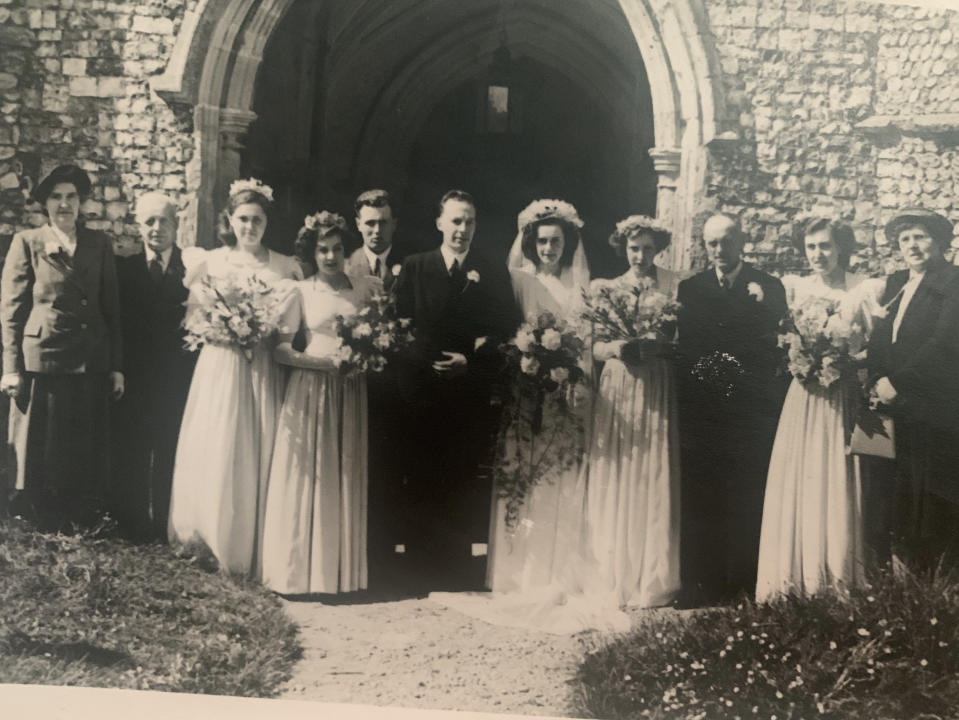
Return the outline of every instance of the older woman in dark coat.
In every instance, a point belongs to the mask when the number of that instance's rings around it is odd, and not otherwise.
[[[34,190],[35,199],[44,207],[50,223],[14,235],[0,278],[0,325],[3,349],[0,390],[11,397],[11,434],[16,456],[16,486],[25,502],[21,511],[33,515],[47,529],[67,529],[71,524],[92,522],[104,498],[109,476],[109,400],[123,394],[117,282],[112,243],[104,234],[85,228],[79,221],[80,205],[90,193],[91,183],[87,173],[72,164],[56,167]]]
[[[899,552],[906,552],[923,565],[933,564],[941,553],[959,551],[959,373],[959,270],[943,257],[953,238],[953,226],[943,215],[917,207],[903,211],[885,226],[886,237],[898,246],[909,268],[889,276],[880,301],[885,309],[884,317],[877,323],[868,350],[874,395],[895,419],[896,475],[892,512],[892,530]]]

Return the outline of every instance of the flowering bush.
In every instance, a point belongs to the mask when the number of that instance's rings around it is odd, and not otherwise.
[[[762,606],[745,599],[741,604],[689,615],[647,614],[637,631],[591,651],[578,670],[572,715],[613,719],[647,717],[670,719],[795,718],[885,718],[954,717],[959,701],[959,576],[943,573],[915,574],[903,568],[877,574],[872,585],[844,596],[788,597]]]
[[[672,340],[680,306],[678,302],[668,295],[658,290],[651,279],[643,278],[628,285],[617,283],[600,283],[590,290],[583,290],[584,308],[581,314],[582,319],[591,325],[594,339],[603,342],[618,340],[647,340],[665,342]]]
[[[817,384],[827,388],[841,378],[855,375],[856,365],[853,356],[862,351],[866,342],[862,326],[844,317],[838,301],[825,298],[810,297],[791,310],[789,317],[783,323],[778,345],[788,351],[788,371],[807,386]]]
[[[252,359],[252,350],[275,331],[280,310],[281,297],[279,292],[254,274],[237,272],[225,277],[207,276],[201,280],[190,303],[184,320],[185,336],[185,346],[192,351],[205,344],[233,346],[242,350],[248,359]]]
[[[391,357],[414,341],[409,318],[396,318],[395,304],[391,296],[384,294],[375,294],[369,303],[355,314],[350,316],[336,315],[335,328],[340,344],[336,358],[339,369],[343,373],[354,371],[369,372],[382,372]]]
[[[582,454],[585,442],[582,419],[575,410],[577,386],[585,376],[579,362],[585,348],[584,341],[562,321],[547,311],[530,319],[520,327],[513,339],[501,346],[512,379],[511,392],[505,403],[493,474],[498,497],[506,501],[506,528],[515,530],[519,510],[532,488],[539,483],[552,481],[561,473],[575,466]]]

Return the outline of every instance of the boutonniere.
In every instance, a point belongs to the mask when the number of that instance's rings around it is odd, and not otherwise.
[[[475,270],[471,270],[466,273],[466,278],[468,282],[477,283],[477,285],[480,281],[480,274]]]
[[[747,286],[747,292],[749,296],[754,298],[758,302],[762,302],[764,298],[764,293],[762,288],[760,284],[756,282],[750,282]]]
[[[391,274],[394,276],[398,276],[400,273],[402,268],[401,264],[394,264],[390,269]]]
[[[62,245],[55,240],[47,240],[43,247],[44,253],[48,256],[52,258],[62,253],[64,249]]]

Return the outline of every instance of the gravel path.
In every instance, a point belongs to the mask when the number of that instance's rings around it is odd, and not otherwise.
[[[587,645],[597,637],[593,632],[570,637],[498,627],[465,616],[422,598],[404,599],[386,602],[358,598],[347,605],[338,600],[310,601],[284,601],[287,611],[300,626],[304,655],[284,693],[283,698],[421,708],[544,715],[568,715],[569,682]]]

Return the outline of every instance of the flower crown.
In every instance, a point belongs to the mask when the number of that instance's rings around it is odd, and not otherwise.
[[[669,237],[670,231],[664,224],[657,220],[645,215],[632,215],[617,223],[613,234],[613,238],[622,238],[627,239],[641,232],[649,232],[654,234],[663,234]]]
[[[327,211],[321,211],[305,217],[304,220],[304,227],[309,230],[319,230],[319,235],[324,236],[335,229],[346,231],[346,220],[339,214]]]
[[[268,202],[272,203],[274,199],[273,189],[259,180],[260,179],[252,178],[237,180],[230,185],[228,193],[230,197],[243,191],[250,191],[258,193],[265,198]]]
[[[533,202],[518,215],[518,228],[521,232],[532,223],[547,219],[559,219],[567,222],[578,229],[582,228],[585,223],[579,218],[576,208],[569,203],[562,200],[552,199],[540,199]]]

